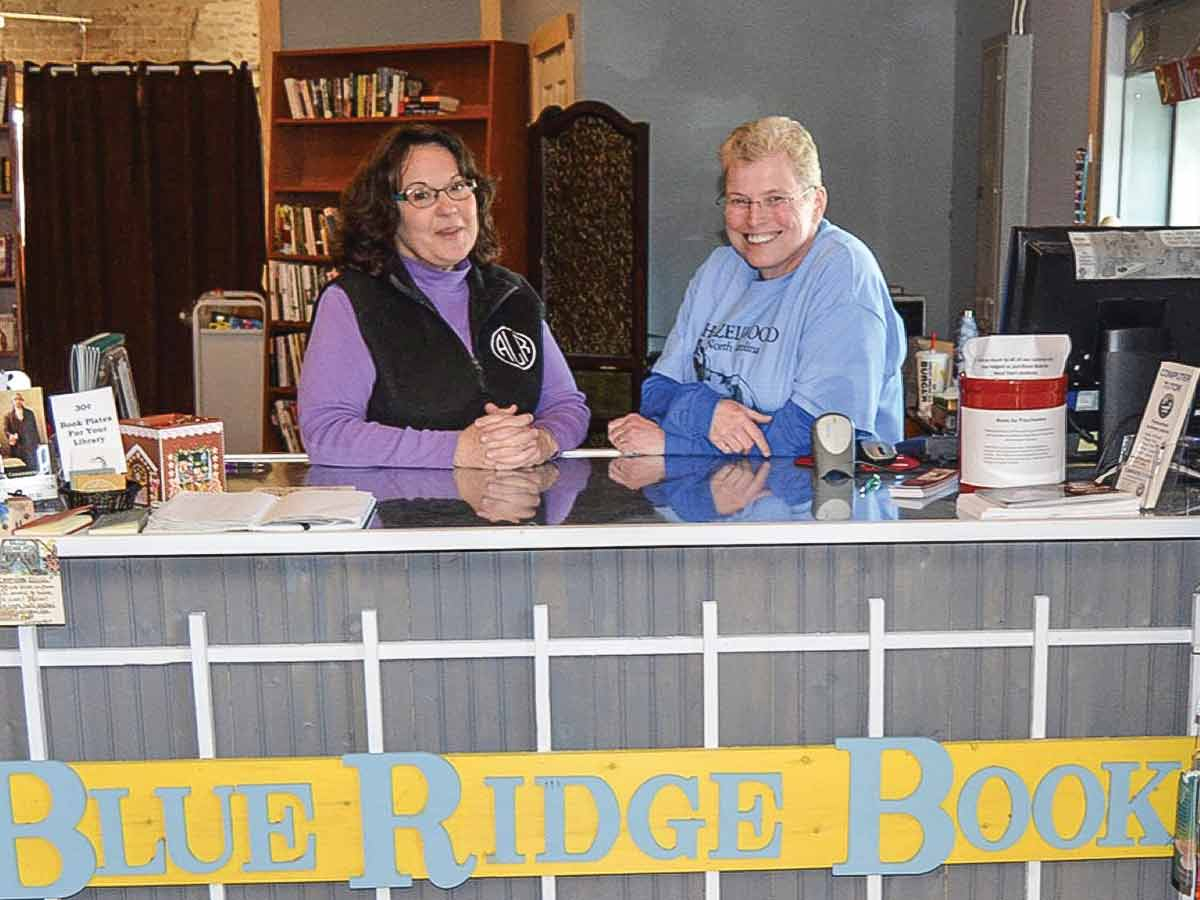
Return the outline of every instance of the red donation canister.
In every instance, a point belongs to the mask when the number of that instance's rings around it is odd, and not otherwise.
[[[1067,380],[1065,376],[1035,379],[994,379],[963,376],[960,380],[960,483],[967,488],[996,487],[1016,487],[1063,482],[1066,474],[1066,396]]]

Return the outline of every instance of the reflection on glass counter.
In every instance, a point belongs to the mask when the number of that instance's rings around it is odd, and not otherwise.
[[[351,487],[373,493],[379,506],[371,528],[446,528],[487,525],[552,525],[641,524],[675,522],[792,522],[812,520],[886,521],[900,518],[886,483],[866,476],[837,483],[813,482],[811,469],[794,466],[791,460],[756,460],[704,457],[625,457],[613,459],[563,458],[535,468],[507,472],[467,469],[340,468],[290,463],[257,464],[229,474],[229,490],[277,489],[289,486]],[[953,517],[952,502],[919,513],[933,517]]]
[[[839,479],[814,479],[811,469],[794,465],[790,459],[762,460],[678,456],[674,457],[628,457],[612,460],[608,473],[611,479],[631,489],[640,489],[666,521],[705,522],[782,522],[811,520],[830,521],[841,520],[878,521],[898,519],[898,510],[878,475]]]

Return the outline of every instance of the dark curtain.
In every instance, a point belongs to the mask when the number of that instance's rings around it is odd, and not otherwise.
[[[68,390],[66,358],[71,344],[102,330],[125,333],[143,414],[193,410],[190,309],[200,294],[211,289],[259,290],[265,253],[261,132],[251,74],[246,64],[233,70],[194,63],[177,63],[177,69],[138,63],[119,73],[88,65],[66,67],[25,65],[24,183],[26,211],[26,290],[27,368],[32,379],[51,393]]]

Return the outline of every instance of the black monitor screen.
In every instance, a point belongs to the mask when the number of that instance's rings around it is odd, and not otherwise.
[[[1200,279],[1173,278],[1161,279],[1076,280],[1075,255],[1068,233],[1112,230],[1082,226],[1038,227],[1014,227],[997,330],[1001,333],[1067,333],[1072,345],[1067,368],[1072,404],[1080,392],[1100,392],[1105,378],[1105,350],[1114,347],[1113,334],[1144,340],[1147,335],[1164,344],[1158,355],[1200,367]],[[1100,407],[1085,402],[1075,421],[1100,431]],[[1145,405],[1145,397],[1126,397],[1122,412]],[[1159,228],[1122,228],[1124,232],[1168,230]],[[1198,419],[1193,418],[1191,431],[1196,432]],[[1122,345],[1146,349],[1135,343]]]

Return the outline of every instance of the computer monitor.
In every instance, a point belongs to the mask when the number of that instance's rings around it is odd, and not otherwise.
[[[1074,251],[1069,232],[1115,231],[1085,226],[1030,227],[1017,225],[1013,230],[997,329],[998,333],[1067,333],[1073,346],[1067,365],[1070,419],[1067,451],[1073,459],[1096,459],[1103,450],[1102,465],[1114,461],[1120,449],[1120,435],[1135,433],[1160,362],[1171,358],[1200,367],[1200,279],[1177,278],[1151,279],[1077,280]],[[1189,432],[1200,435],[1200,419],[1193,412]],[[1100,437],[1094,446],[1077,432],[1096,432]],[[1121,228],[1122,232],[1166,231],[1162,228]]]

